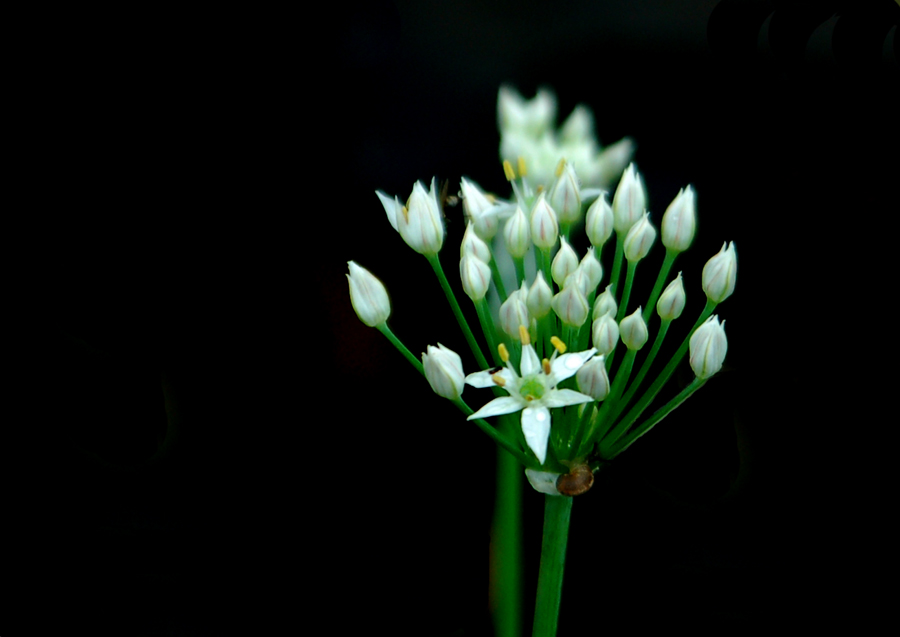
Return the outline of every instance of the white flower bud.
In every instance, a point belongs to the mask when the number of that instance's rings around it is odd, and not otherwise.
[[[632,163],[627,168],[620,181],[615,193],[612,206],[614,218],[614,228],[617,233],[624,235],[637,222],[645,208],[646,198],[643,185],[640,177]]]
[[[543,277],[543,273],[539,271],[527,295],[526,304],[529,314],[536,319],[540,319],[547,315],[550,311],[553,294],[552,290]]]
[[[602,184],[610,184],[621,177],[623,171],[633,156],[635,149],[635,143],[633,139],[626,137],[603,149],[597,159],[599,177],[598,181]]]
[[[507,299],[499,308],[499,318],[501,327],[505,333],[516,340],[520,340],[519,326],[524,325],[527,329],[531,324],[531,317],[528,311],[525,301],[528,294],[521,289],[515,291],[509,295]]]
[[[533,488],[540,493],[558,496],[562,495],[559,491],[556,486],[557,481],[562,474],[549,472],[538,471],[530,469],[525,469],[526,477]]]
[[[588,209],[586,214],[585,231],[592,245],[599,248],[609,239],[613,231],[613,212],[611,206],[606,202],[604,193],[601,193]]]
[[[582,103],[575,107],[570,115],[566,119],[560,128],[559,133],[561,144],[576,145],[580,144],[587,139],[593,139],[595,135],[593,122],[594,118],[590,109]]]
[[[615,317],[618,307],[612,292],[612,286],[611,284],[606,287],[604,292],[599,295],[595,300],[592,315],[592,319],[596,321],[605,314],[610,313]]]
[[[465,377],[460,356],[453,351],[439,343],[437,348],[428,344],[426,353],[421,354],[425,376],[435,393],[450,400],[456,400],[461,396],[465,383]]]
[[[571,326],[579,327],[584,324],[590,311],[590,308],[584,295],[578,285],[570,284],[552,298],[551,304],[553,309],[562,321],[564,323]]]
[[[686,189],[682,189],[670,204],[663,216],[661,230],[663,244],[666,248],[675,252],[682,252],[688,249],[695,235],[696,219],[696,214],[693,189],[689,185]]]
[[[420,181],[415,184],[409,199],[407,209],[403,209],[397,217],[398,230],[403,238],[415,251],[425,255],[433,255],[438,253],[442,246],[444,231],[440,208],[437,197],[436,184],[433,178],[430,192],[426,192]]]
[[[589,248],[579,264],[578,268],[585,276],[588,293],[596,290],[599,284],[602,279],[603,273],[602,265],[597,259],[594,253],[594,246]]]
[[[624,254],[626,259],[630,262],[638,261],[646,257],[650,250],[656,237],[656,232],[649,220],[649,213],[645,211],[638,222],[635,223],[627,233],[624,243]]]
[[[362,322],[369,326],[374,327],[385,322],[389,316],[391,311],[389,299],[384,285],[373,275],[369,271],[349,260],[349,274],[347,275],[352,306]]]
[[[576,372],[576,381],[580,392],[592,397],[596,401],[602,401],[608,396],[610,388],[610,384],[603,355],[595,355]]]
[[[510,255],[516,258],[522,258],[528,251],[531,245],[530,224],[528,219],[521,208],[517,207],[516,211],[513,215],[506,223],[504,227],[504,237],[507,249]]]
[[[477,184],[463,177],[460,183],[463,207],[466,216],[475,226],[475,231],[482,240],[488,241],[495,236],[499,228],[498,208],[482,191]]]
[[[647,326],[641,315],[642,308],[640,306],[633,314],[623,318],[619,325],[620,333],[620,337],[628,349],[633,350],[638,350],[642,348],[647,341],[649,336]]]
[[[594,321],[592,325],[592,337],[593,347],[597,349],[599,353],[605,356],[613,351],[619,339],[619,327],[615,320],[615,310],[604,314]]]
[[[657,305],[657,311],[661,319],[670,321],[679,317],[683,311],[686,301],[685,291],[682,280],[682,274],[680,271],[676,278],[668,284],[659,298]]]
[[[498,102],[498,114],[499,126],[504,134],[508,132],[521,132],[537,137],[552,126],[556,117],[556,99],[552,93],[544,89],[539,90],[534,98],[526,101],[516,90],[506,86],[502,86],[499,91]]]
[[[473,223],[469,223],[463,238],[460,249],[460,255],[461,259],[466,254],[471,254],[484,262],[489,264],[491,260],[491,252],[487,243],[481,238],[477,234]]]
[[[563,235],[560,239],[560,247],[551,264],[551,275],[556,284],[561,287],[568,275],[575,271],[579,264],[578,256]]]
[[[571,163],[561,161],[561,170],[557,170],[557,177],[552,187],[549,197],[549,203],[556,212],[560,223],[571,225],[580,219],[581,199],[578,179]]]
[[[460,275],[464,291],[473,301],[478,301],[484,298],[489,288],[491,280],[491,271],[489,266],[472,254],[465,254],[460,261]]]
[[[531,214],[531,221],[530,225],[532,240],[535,246],[539,248],[548,250],[555,246],[558,236],[558,225],[557,216],[555,212],[546,201],[543,192],[535,204]]]
[[[715,303],[721,303],[733,293],[736,281],[736,256],[733,241],[727,247],[724,242],[721,251],[709,260],[705,265],[702,272],[702,287],[708,298]]]
[[[702,379],[708,378],[718,372],[722,367],[727,350],[727,341],[724,330],[725,321],[719,324],[717,315],[713,315],[696,330],[690,339],[690,364],[697,377]]]

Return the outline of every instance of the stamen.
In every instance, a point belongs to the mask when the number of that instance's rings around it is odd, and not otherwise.
[[[408,214],[408,210],[406,206],[401,207],[401,211],[403,215],[406,222],[410,221],[409,220]]]
[[[530,336],[527,329],[524,325],[519,325],[519,331],[520,339],[523,346],[530,345]]]
[[[542,367],[545,374],[546,375],[550,375],[551,371],[551,366],[550,361],[546,358],[545,357],[542,361]]]
[[[530,394],[526,396],[525,395],[525,400],[529,402],[533,401],[536,398],[532,395]]]
[[[535,194],[538,195],[542,192],[543,192],[544,188],[543,184],[539,184],[536,188]]]
[[[505,386],[506,382],[504,378],[498,373],[491,376],[491,377],[495,384],[501,387]]]
[[[515,173],[511,164],[508,160],[503,160],[503,167],[505,175],[508,181],[513,181],[516,177]]]
[[[562,341],[562,340],[555,336],[552,336],[550,340],[556,350],[561,354],[567,350],[567,346]]]
[[[525,177],[527,174],[527,170],[526,163],[524,157],[520,156],[517,159],[517,166],[521,177]]]
[[[500,343],[498,346],[498,353],[500,358],[504,363],[508,362],[510,358],[509,353],[504,343]]]
[[[566,165],[566,159],[562,158],[558,164],[558,165],[555,172],[556,177],[559,178],[563,172],[564,169]]]

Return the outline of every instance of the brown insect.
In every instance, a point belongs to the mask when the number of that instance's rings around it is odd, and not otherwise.
[[[570,469],[570,473],[560,475],[556,483],[557,490],[563,495],[572,496],[580,495],[586,492],[592,487],[594,480],[593,473],[588,465],[578,465]]]

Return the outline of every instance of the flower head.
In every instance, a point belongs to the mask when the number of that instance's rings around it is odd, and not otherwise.
[[[502,343],[498,349],[505,366],[497,371],[491,369],[467,375],[465,383],[480,388],[499,386],[508,392],[510,396],[495,398],[470,416],[468,420],[513,413],[522,410],[521,424],[525,440],[541,464],[545,462],[551,423],[550,408],[579,404],[594,401],[590,396],[568,389],[557,389],[558,383],[572,376],[596,353],[595,349],[574,353],[565,353],[565,346],[557,337],[552,339],[556,350],[551,359],[539,360],[530,340],[527,329],[521,325],[520,336],[523,347],[519,373],[510,365],[508,352]]]

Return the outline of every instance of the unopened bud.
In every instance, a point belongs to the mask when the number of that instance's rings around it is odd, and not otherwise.
[[[584,324],[590,311],[590,308],[584,295],[578,285],[569,285],[553,297],[551,304],[553,309],[565,325],[579,327]]]
[[[689,185],[686,189],[680,190],[678,194],[670,204],[663,216],[661,230],[663,245],[669,250],[676,252],[683,252],[689,248],[694,237],[696,224],[696,215],[693,189]]]
[[[606,287],[604,292],[597,296],[595,300],[591,319],[596,320],[608,313],[614,316],[617,314],[618,307],[612,292],[612,286],[611,284]]]
[[[645,208],[646,198],[640,177],[632,163],[628,167],[622,177],[615,193],[612,206],[614,218],[614,228],[618,234],[624,235],[637,222]]]
[[[353,261],[348,261],[349,274],[347,275],[352,306],[362,322],[369,326],[374,327],[385,322],[390,314],[391,309],[389,299],[384,285],[366,269],[359,266]]]
[[[460,275],[464,291],[473,301],[480,301],[486,295],[490,285],[491,279],[491,271],[489,265],[482,261],[472,254],[465,254],[460,261]]]
[[[638,350],[642,348],[647,341],[649,336],[647,326],[641,315],[641,308],[639,307],[633,314],[623,318],[619,325],[620,333],[620,337],[628,349],[633,350]]]
[[[724,242],[721,251],[709,260],[705,265],[702,272],[702,286],[708,298],[715,303],[721,303],[733,293],[736,281],[736,256],[733,241],[727,247]]]
[[[588,209],[585,222],[585,231],[591,244],[598,248],[604,245],[611,235],[613,231],[613,212],[611,206],[605,201],[605,193],[601,193]]]
[[[592,322],[592,337],[593,347],[597,349],[599,353],[605,356],[609,354],[614,350],[619,339],[619,327],[615,320],[613,312],[608,312]]]
[[[690,364],[697,377],[703,379],[708,378],[718,372],[722,367],[727,350],[727,341],[724,330],[724,320],[720,325],[717,315],[713,315],[696,330],[690,339]]]
[[[630,262],[638,261],[646,257],[650,250],[656,237],[656,232],[649,220],[649,214],[645,211],[639,221],[633,225],[627,234],[624,243],[624,254],[626,259]]]
[[[666,286],[657,303],[657,311],[661,319],[670,321],[679,317],[683,311],[686,301],[685,291],[682,280],[682,274],[680,271],[677,277]]]
[[[425,376],[435,393],[450,400],[456,400],[461,396],[465,383],[465,377],[460,356],[453,351],[438,343],[437,347],[429,345],[426,353],[421,354]]]
[[[507,221],[504,227],[504,237],[507,249],[510,255],[516,258],[522,258],[528,251],[531,245],[530,224],[528,219],[522,210],[517,207],[516,211]]]
[[[575,271],[579,264],[578,256],[563,235],[560,239],[560,247],[551,264],[551,275],[555,283],[561,287],[568,275]]]
[[[545,199],[542,192],[535,204],[531,214],[531,221],[530,225],[532,240],[535,246],[541,249],[548,250],[555,246],[558,236],[558,225],[557,216],[555,212]]]
[[[603,355],[596,355],[582,366],[576,374],[576,380],[580,392],[592,397],[596,401],[602,401],[608,396],[610,388],[610,384]]]
[[[537,274],[533,283],[527,294],[526,303],[529,314],[536,319],[540,319],[550,313],[553,294],[552,290],[543,277],[543,273],[539,271]]]

